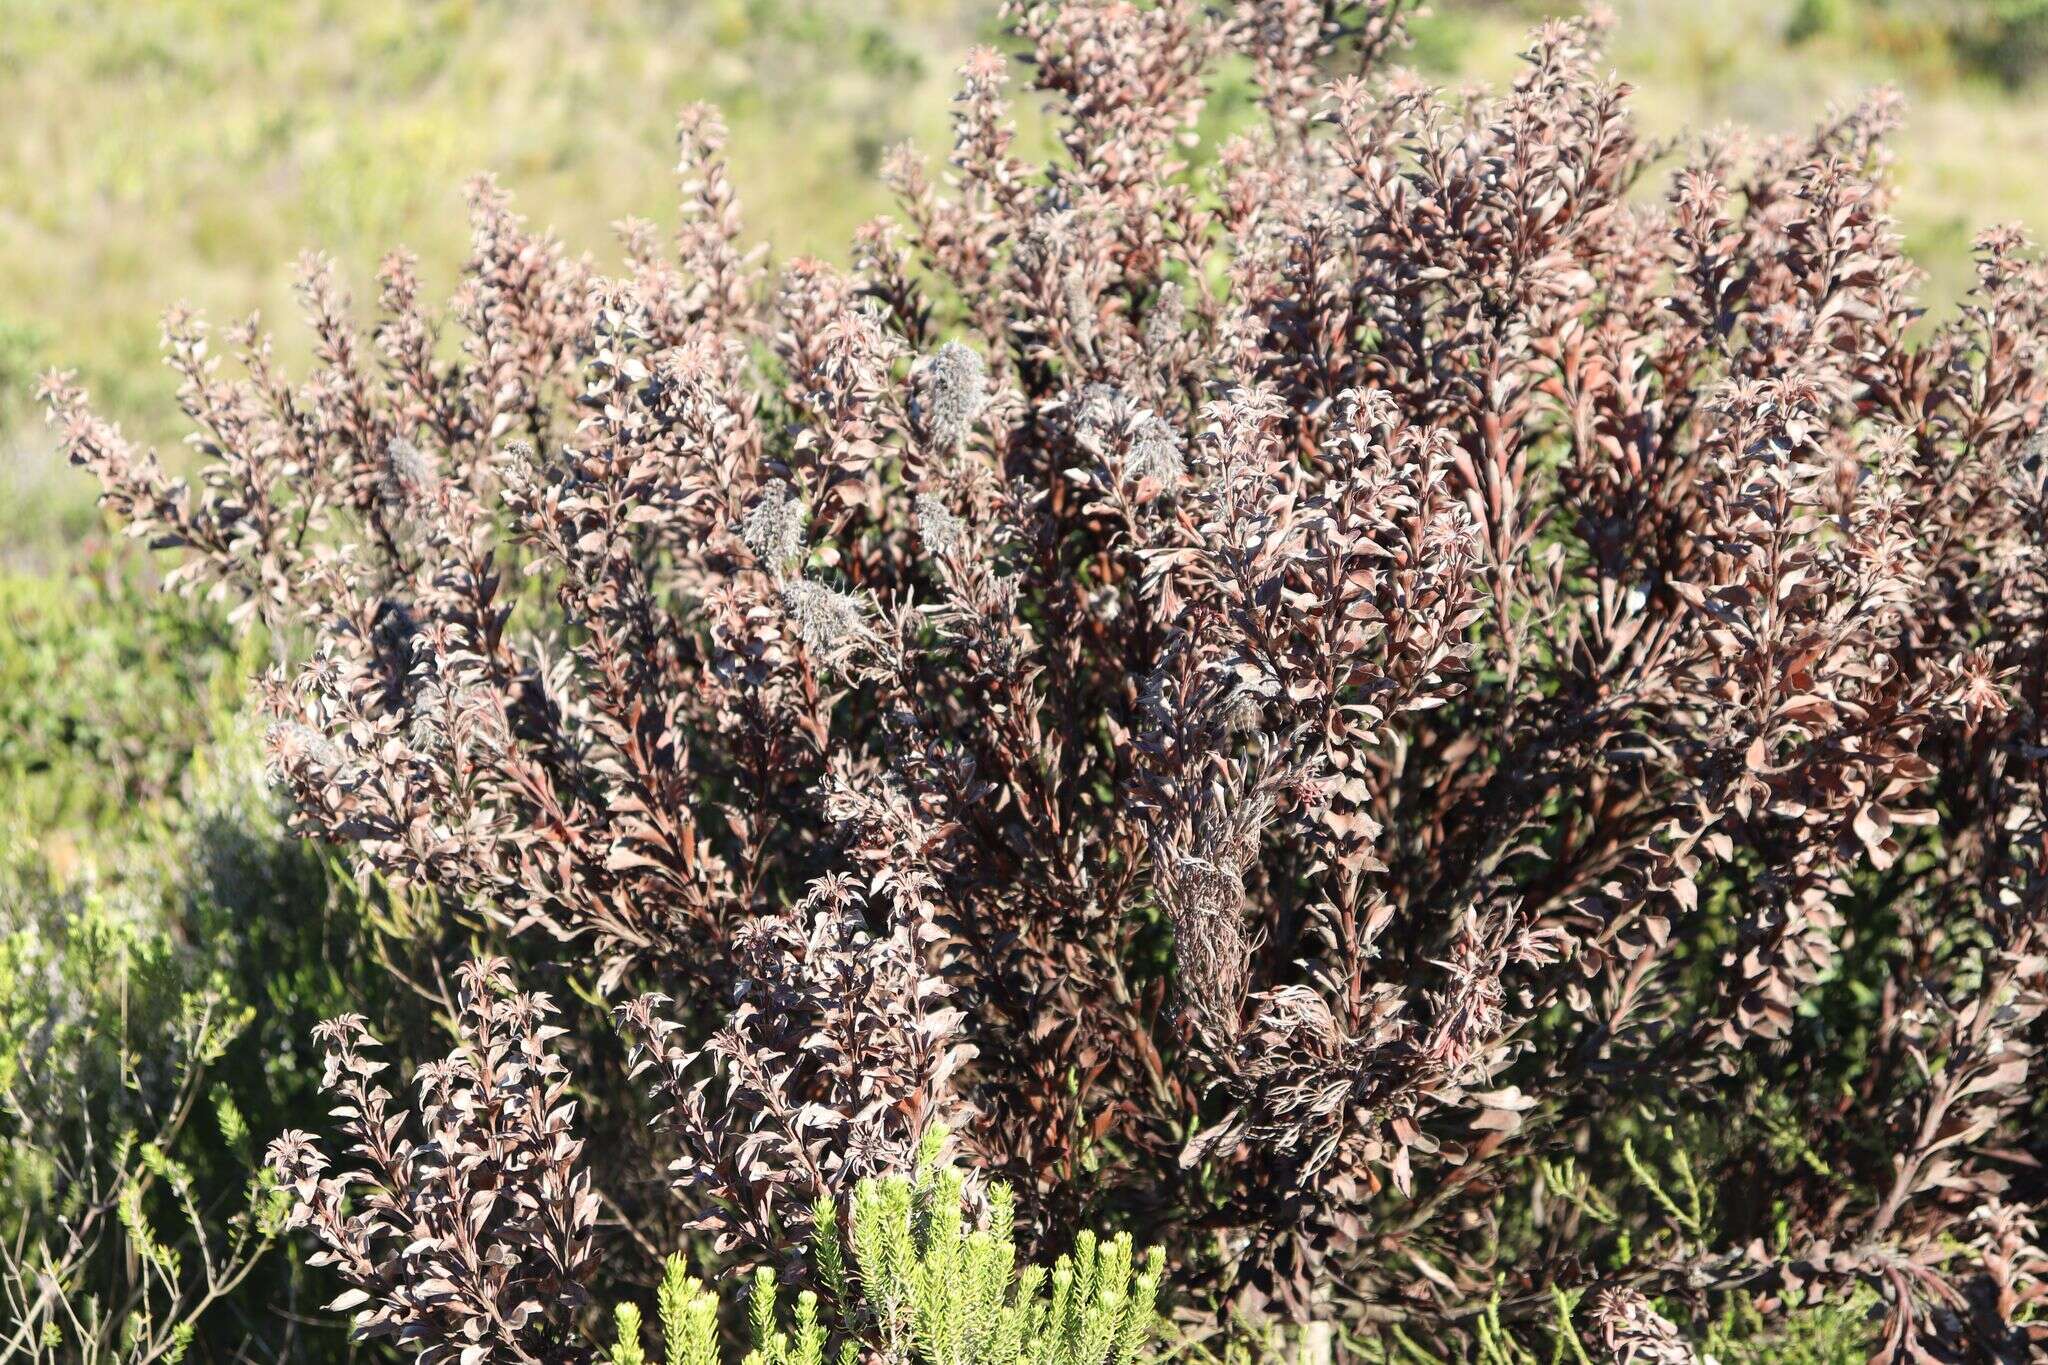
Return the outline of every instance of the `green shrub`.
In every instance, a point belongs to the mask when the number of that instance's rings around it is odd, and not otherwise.
[[[58,887],[32,852],[10,839],[0,865],[0,1207],[0,1359],[176,1361],[193,1345],[203,1311],[242,1287],[277,1233],[282,1212],[276,1193],[254,1164],[249,1124],[224,1062],[254,1016],[216,971],[165,931],[130,888]]]
[[[288,1124],[317,1122],[325,1107],[307,1038],[314,1021],[362,999],[430,1030],[428,1010],[396,1001],[409,906],[360,890],[318,851],[286,832],[262,771],[260,734],[227,693],[202,686],[165,714],[165,766],[137,808],[119,809],[126,774],[94,766],[120,730],[50,729],[9,740],[40,743],[48,794],[61,774],[69,801],[44,804],[16,776],[16,799],[40,818],[95,819],[101,831],[80,847],[61,830],[16,817],[0,835],[0,1243],[0,1360],[18,1327],[36,1339],[13,1342],[33,1360],[140,1362],[194,1352],[201,1358],[332,1358],[347,1349],[340,1326],[279,1317],[277,1304],[318,1304],[297,1248],[273,1246],[277,1209],[255,1161],[263,1138]],[[109,594],[97,619],[37,618],[48,660],[64,660],[81,639],[147,640],[160,623],[151,599]],[[85,670],[75,716],[89,718],[92,689],[116,693],[122,674]],[[169,684],[162,659],[136,668],[144,691]]]
[[[914,1173],[868,1177],[857,1188],[843,1246],[835,1206],[822,1200],[815,1212],[809,1250],[821,1291],[803,1290],[789,1318],[779,1312],[775,1271],[765,1265],[754,1273],[746,1306],[752,1348],[743,1365],[852,1365],[873,1353],[903,1365],[1123,1365],[1146,1358],[1159,1328],[1155,1303],[1165,1267],[1156,1248],[1137,1265],[1128,1233],[1104,1241],[1085,1231],[1049,1272],[1037,1265],[1017,1270],[1013,1196],[1001,1183],[974,1201],[960,1172],[935,1160],[944,1132],[934,1130]],[[716,1365],[719,1360],[719,1296],[688,1272],[686,1259],[670,1257],[657,1295],[668,1365]],[[629,1302],[616,1309],[617,1334],[609,1365],[647,1365],[640,1309]],[[978,1202],[985,1210],[977,1220],[963,1213]]]
[[[243,685],[233,668],[234,647],[216,616],[184,610],[136,579],[131,558],[101,555],[65,578],[0,575],[0,787],[12,812],[37,830],[64,827],[118,834],[177,788],[195,752],[206,741],[215,678],[237,693]]]

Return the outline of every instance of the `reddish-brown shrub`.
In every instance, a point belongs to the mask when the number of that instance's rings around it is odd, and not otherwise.
[[[1038,1230],[1109,1219],[1163,1244],[1197,1340],[1234,1312],[1344,1328],[1333,1349],[1371,1359],[1390,1333],[1462,1357],[1488,1332],[1540,1338],[1583,1289],[1582,1333],[1624,1360],[1690,1359],[1680,1331],[1739,1290],[1765,1312],[1868,1285],[1886,1304],[1880,1349],[1902,1360],[2016,1360],[2042,1348],[2041,1107],[2031,1069],[2047,983],[2048,453],[2041,442],[2048,275],[2014,229],[1981,238],[1978,290],[1954,317],[1923,323],[1887,204],[1881,96],[1794,140],[1719,135],[1663,158],[1641,141],[1582,21],[1545,26],[1510,90],[1453,97],[1392,66],[1404,4],[1078,0],[1017,9],[1027,68],[1058,116],[1060,154],[1041,168],[1017,158],[1000,55],[970,57],[943,174],[905,150],[887,165],[905,220],[863,230],[853,273],[798,260],[772,290],[741,236],[714,115],[684,117],[684,227],[671,257],[636,225],[623,274],[602,278],[477,188],[475,254],[445,323],[424,312],[409,262],[394,258],[366,341],[324,263],[306,267],[321,369],[289,386],[251,327],[232,334],[248,374],[229,380],[189,316],[166,329],[206,464],[191,488],[127,445],[60,375],[47,388],[65,442],[140,536],[181,550],[180,578],[245,602],[293,662],[264,683],[276,769],[307,831],[555,949],[625,1009],[667,1116],[683,1213],[742,1259],[772,1258],[852,1176],[896,1162],[945,1114]],[[1189,152],[1218,59],[1248,52],[1261,117],[1218,149]],[[661,1222],[659,1182],[607,1169],[592,1151],[626,1218]],[[323,1188],[296,1141],[281,1153],[318,1219]],[[395,1323],[406,1288],[374,1281]]]

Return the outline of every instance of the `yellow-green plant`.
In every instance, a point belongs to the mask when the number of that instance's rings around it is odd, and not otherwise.
[[[902,1365],[1127,1365],[1145,1358],[1157,1335],[1156,1299],[1165,1264],[1157,1248],[1137,1262],[1128,1232],[1104,1239],[1085,1231],[1049,1271],[1033,1264],[1018,1271],[1012,1193],[998,1182],[977,1195],[961,1172],[936,1159],[943,1133],[926,1141],[915,1172],[867,1178],[858,1184],[843,1239],[835,1206],[823,1200],[814,1212],[811,1258],[820,1290],[802,1290],[788,1319],[779,1310],[776,1274],[765,1265],[753,1275],[747,1306],[752,1346],[742,1365],[844,1365],[873,1356]],[[718,1297],[675,1256],[668,1259],[657,1296],[668,1365],[718,1365]],[[609,1354],[610,1365],[647,1365],[641,1309],[629,1303],[616,1309],[617,1340]]]

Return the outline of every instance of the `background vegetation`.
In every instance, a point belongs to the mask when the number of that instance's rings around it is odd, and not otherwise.
[[[876,165],[895,141],[940,146],[954,68],[971,42],[993,35],[995,0],[259,0],[0,0],[0,282],[0,562],[48,571],[64,564],[99,525],[86,479],[55,465],[30,394],[38,371],[61,360],[131,432],[172,443],[178,435],[154,322],[167,302],[185,300],[214,318],[289,317],[292,262],[315,243],[362,289],[380,252],[399,241],[420,255],[429,298],[451,279],[468,243],[458,186],[478,170],[496,173],[531,215],[580,250],[609,251],[614,221],[628,213],[659,219],[672,197],[673,112],[692,99],[718,103],[732,129],[731,162],[750,225],[781,257],[843,254],[852,227],[884,206]],[[2035,0],[1617,0],[1614,64],[1638,86],[1637,116],[1663,136],[1735,120],[1766,131],[1801,128],[1830,103],[1887,81],[1908,93],[1909,121],[1896,140],[1908,247],[1933,273],[1929,298],[1948,301],[1968,285],[1970,235],[1989,221],[2048,221],[2048,180],[2025,170],[2048,156],[2048,105],[2030,87],[2048,46],[2048,2]],[[1434,74],[1493,79],[1506,72],[1532,19],[1581,6],[1520,0],[1442,0],[1418,26],[1413,62]],[[1211,116],[1226,119],[1242,104],[1224,97]]]

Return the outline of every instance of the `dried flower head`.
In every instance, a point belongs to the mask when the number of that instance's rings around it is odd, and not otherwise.
[[[867,633],[868,606],[860,597],[836,589],[812,579],[798,578],[783,584],[782,599],[797,633],[807,649],[823,659],[832,659]]]
[[[947,342],[924,364],[917,412],[929,443],[936,449],[949,452],[963,445],[988,402],[986,365],[978,352],[959,342]]]
[[[794,574],[800,568],[805,552],[807,520],[804,508],[785,482],[776,479],[766,485],[756,503],[746,514],[741,527],[742,540],[778,579]]]
[[[919,493],[916,499],[916,512],[919,534],[928,553],[939,558],[957,557],[962,551],[966,536],[966,523],[947,506],[944,500],[929,491]]]

